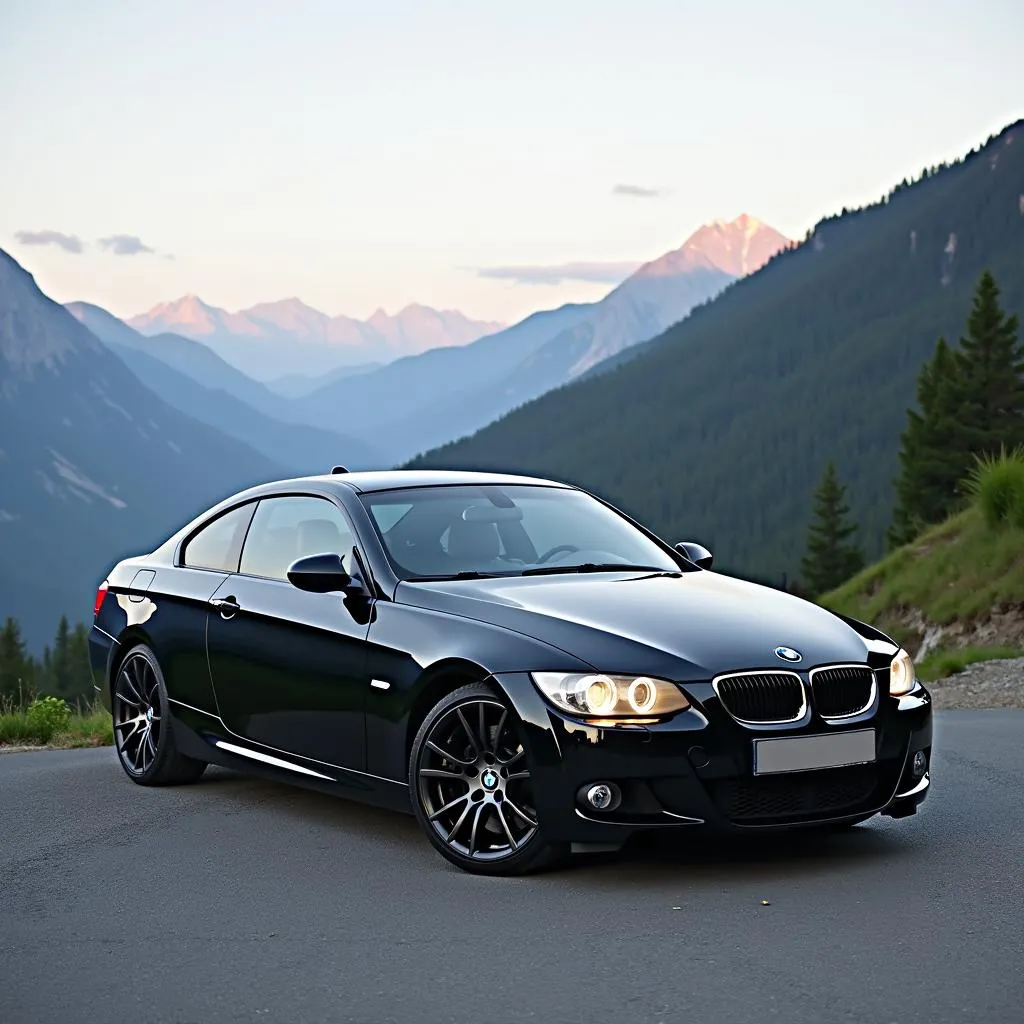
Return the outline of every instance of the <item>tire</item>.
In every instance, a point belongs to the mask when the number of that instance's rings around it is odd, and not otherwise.
[[[552,867],[568,855],[568,845],[547,843],[533,803],[531,769],[522,738],[522,724],[512,707],[483,682],[463,686],[441,699],[427,715],[413,741],[409,766],[410,796],[415,815],[429,840],[446,859],[469,873],[500,876],[520,875]]]
[[[166,686],[156,656],[148,646],[140,644],[131,649],[120,664],[112,685],[112,708],[115,748],[122,767],[131,780],[139,785],[152,786],[188,784],[198,780],[207,767],[207,763],[184,755],[177,750],[171,726]]]

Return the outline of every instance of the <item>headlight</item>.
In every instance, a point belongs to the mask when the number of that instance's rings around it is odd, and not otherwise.
[[[889,689],[890,695],[899,696],[911,692],[916,682],[915,669],[911,658],[906,651],[900,650],[890,663],[890,684]]]
[[[651,720],[689,708],[689,702],[677,686],[668,681],[646,677],[583,673],[533,672],[530,676],[542,694],[557,707],[577,715],[594,716],[604,719]]]

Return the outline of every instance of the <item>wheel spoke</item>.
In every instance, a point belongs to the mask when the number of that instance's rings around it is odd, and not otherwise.
[[[122,672],[121,678],[123,679],[132,693],[137,699],[137,706],[141,707],[145,702],[145,700],[136,687],[129,672],[129,666],[125,666]]]
[[[506,796],[503,803],[510,808],[515,815],[516,815],[532,828],[537,827],[537,821],[532,818],[522,810],[510,799]]]
[[[147,660],[145,661],[142,670],[142,675],[146,685],[145,693],[148,703],[152,706],[157,705],[157,696],[158,688],[156,675],[152,667]]]
[[[517,780],[525,779],[530,777],[530,772],[527,770],[523,770],[517,772],[509,773],[506,778],[507,783]]]
[[[470,799],[469,791],[446,804],[428,816],[428,820],[432,821],[436,820],[444,814],[461,803]]]
[[[499,764],[506,766],[513,764],[520,759],[525,756],[525,748],[520,747],[518,751],[511,757],[505,760],[499,759]]]
[[[466,760],[456,756],[443,749],[432,740],[427,740],[425,745],[444,758],[453,762],[464,765],[471,765],[475,762],[472,760]]]
[[[140,694],[145,702],[147,696],[147,691],[145,683],[145,671],[146,665],[145,660],[141,657],[136,657],[132,659],[131,665],[134,678],[136,692]]]
[[[473,803],[469,802],[445,837],[446,841],[451,843],[455,835],[462,826],[473,807]]]
[[[144,719],[140,717],[128,720],[117,725],[117,729],[124,729],[130,727],[132,729],[121,737],[121,741],[122,747],[126,744],[128,740],[140,730]]]
[[[136,772],[140,772],[144,771],[145,759],[144,755],[145,751],[144,734],[141,734],[134,751],[133,761]]]
[[[498,754],[500,741],[508,713],[507,709],[503,708],[502,713],[497,726],[491,750],[497,756]]]
[[[465,781],[466,777],[460,773],[446,771],[442,769],[435,769],[423,768],[418,772],[421,777],[444,779],[451,781]]]
[[[116,696],[127,704],[132,707],[141,707],[141,704],[133,700],[126,695],[119,689],[116,691]]]
[[[513,850],[517,849],[517,843],[506,820],[503,810],[502,804],[499,803],[494,805],[496,813],[511,847]]]
[[[477,807],[472,823],[469,844],[468,848],[470,857],[474,856],[475,852],[477,831],[483,810],[486,805],[481,803]]]
[[[479,757],[482,752],[480,745],[477,738],[468,723],[461,707],[456,709],[456,713],[465,730],[470,740],[475,755]]]

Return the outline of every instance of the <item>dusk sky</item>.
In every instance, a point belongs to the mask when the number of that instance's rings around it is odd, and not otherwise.
[[[190,292],[229,310],[294,295],[331,314],[367,315],[417,302],[510,322],[538,308],[601,296],[624,268],[676,247],[702,222],[747,212],[798,238],[823,215],[876,198],[905,175],[963,152],[1024,114],[1024,5],[1016,0],[708,3],[661,0],[527,0],[501,5],[473,2],[194,0],[6,0],[0,11],[0,88],[5,98],[0,149],[0,242],[56,300],[87,299],[125,317]],[[580,281],[549,270],[564,264],[590,264],[572,271]],[[526,267],[528,282],[500,270]]]

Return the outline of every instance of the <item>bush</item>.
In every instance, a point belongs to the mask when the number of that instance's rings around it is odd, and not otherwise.
[[[54,734],[66,730],[71,722],[71,709],[65,701],[53,696],[47,696],[34,699],[26,711],[26,719],[40,742],[44,744],[48,743]]]
[[[993,528],[1010,525],[1024,530],[1024,448],[1017,447],[1008,453],[1005,449],[997,456],[978,457],[968,479],[967,486],[973,502],[989,526]]]

